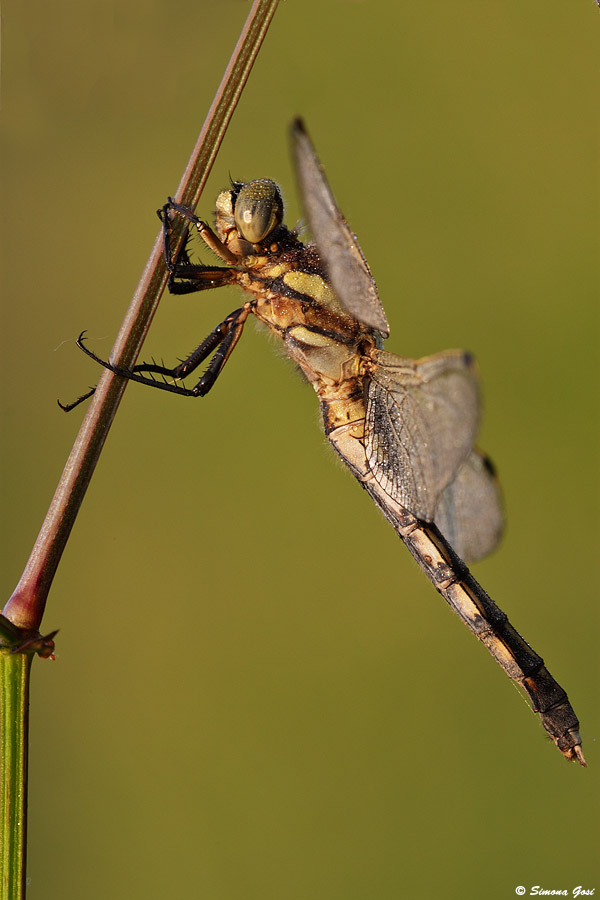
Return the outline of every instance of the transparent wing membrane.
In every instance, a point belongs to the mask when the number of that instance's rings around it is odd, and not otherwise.
[[[372,353],[374,365],[367,391],[365,447],[369,464],[375,478],[386,494],[420,519],[432,523],[442,493],[454,479],[471,451],[477,431],[479,402],[476,370],[470,357],[460,351],[450,351],[415,361],[382,351]]]
[[[501,490],[488,458],[474,449],[459,469],[457,475],[442,492],[435,511],[434,522],[457,554],[467,562],[473,562],[484,557],[493,551],[499,543],[503,530],[504,520]]]
[[[326,268],[329,280],[343,307],[353,316],[368,327],[375,329],[385,336],[389,336],[389,325],[369,268],[356,239],[338,207],[312,143],[302,124],[297,119],[292,128],[292,142],[298,180],[305,211],[320,257]]]

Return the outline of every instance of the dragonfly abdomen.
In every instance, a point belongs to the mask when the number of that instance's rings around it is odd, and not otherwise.
[[[408,511],[391,503],[389,497],[382,497],[377,483],[371,479],[363,479],[363,485],[375,501],[438,591],[467,626],[487,648],[509,677],[519,683],[527,694],[545,729],[567,759],[576,759],[585,766],[579,731],[579,722],[565,692],[545,667],[544,661],[529,645],[511,624],[507,616],[494,602],[471,574],[467,566],[456,554],[435,525],[422,522]]]

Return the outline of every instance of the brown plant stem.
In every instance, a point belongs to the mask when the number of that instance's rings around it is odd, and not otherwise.
[[[17,627],[36,633],[41,622],[48,593],[65,546],[127,383],[124,379],[104,370],[63,472],[44,522],[18,585],[3,610],[3,615]],[[193,208],[197,203],[231,118],[277,6],[279,0],[255,0],[180,183],[174,199]],[[162,243],[160,233],[155,242],[116,339],[110,358],[117,366],[128,368],[134,364],[144,340],[166,283],[166,272],[162,254]]]

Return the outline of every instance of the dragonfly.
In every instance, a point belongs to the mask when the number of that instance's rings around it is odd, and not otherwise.
[[[298,118],[291,127],[292,149],[301,198],[314,243],[306,243],[283,223],[283,203],[279,187],[269,179],[235,183],[217,196],[215,229],[171,198],[159,212],[163,225],[164,254],[170,292],[183,294],[230,285],[240,286],[249,298],[226,317],[188,357],[172,368],[154,362],[123,369],[97,356],[79,336],[78,346],[97,363],[130,380],[187,397],[204,397],[213,387],[235,347],[250,313],[269,327],[317,393],[326,435],[335,451],[376,504],[439,593],[514,681],[521,685],[549,735],[566,758],[585,766],[577,718],[563,689],[470,572],[464,560],[473,562],[493,551],[504,527],[502,505],[493,465],[475,446],[480,412],[478,372],[471,354],[454,349],[412,361],[382,348],[390,329],[369,266],[333,195],[322,166],[303,122]],[[192,264],[187,246],[194,231],[225,265]],[[175,255],[171,243],[174,219],[183,219],[188,235]],[[182,381],[208,360],[207,368],[192,387]]]

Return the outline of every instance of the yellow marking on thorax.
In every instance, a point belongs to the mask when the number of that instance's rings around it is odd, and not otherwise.
[[[309,347],[327,347],[332,344],[332,340],[330,336],[318,332],[312,331],[303,325],[298,325],[292,328],[290,333],[293,338]]]
[[[262,277],[274,279],[284,275],[289,269],[289,263],[274,260],[270,257],[266,256],[258,256],[254,255],[243,258],[243,262],[244,268],[251,269],[260,270]]]
[[[348,318],[348,313],[343,309],[336,295],[331,288],[327,281],[317,274],[311,274],[296,270],[292,270],[285,274],[283,280],[286,285],[298,293],[303,294],[315,300],[327,310]]]

